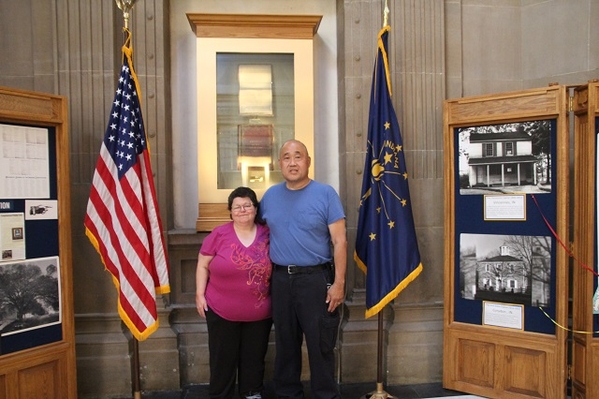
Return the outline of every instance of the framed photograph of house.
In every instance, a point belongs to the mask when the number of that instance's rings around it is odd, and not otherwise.
[[[534,120],[530,121],[463,127],[456,130],[458,137],[458,155],[460,195],[476,195],[490,193],[500,193],[504,194],[519,193],[532,193],[543,194],[551,191],[551,151],[550,144],[551,120]]]
[[[516,303],[528,306],[536,306],[549,307],[551,302],[551,285],[552,277],[551,258],[553,242],[551,236],[500,235],[490,234],[471,234],[465,233],[460,235],[460,265],[459,269],[460,293],[462,299],[506,303]]]

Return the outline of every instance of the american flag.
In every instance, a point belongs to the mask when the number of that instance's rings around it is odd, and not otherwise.
[[[111,274],[118,293],[118,313],[136,339],[142,342],[158,328],[156,294],[170,293],[169,270],[152,175],[149,153],[141,111],[137,78],[132,65],[132,49],[126,43],[123,47],[123,63],[111,112],[94,175],[84,223],[86,234],[100,255],[106,268]]]

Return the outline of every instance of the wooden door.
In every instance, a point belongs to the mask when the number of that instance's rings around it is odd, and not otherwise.
[[[567,389],[567,330],[558,326],[568,326],[568,254],[561,242],[568,243],[569,148],[567,118],[567,89],[558,85],[537,89],[445,101],[444,105],[445,169],[445,296],[443,386],[447,388],[491,398],[565,398]]]
[[[67,134],[67,105],[64,97],[0,87],[0,212],[0,246],[1,250],[0,275],[2,282],[0,286],[0,399],[74,399],[77,395],[71,254],[69,144]]]
[[[594,82],[576,88],[573,93],[572,112],[574,127],[574,178],[573,201],[574,206],[573,227],[573,257],[571,269],[573,278],[572,291],[572,341],[571,350],[572,364],[571,374],[573,399],[594,398],[599,397],[599,381],[596,377],[595,372],[599,366],[599,326],[598,317],[593,311],[593,302],[597,287],[597,199],[598,179],[597,131],[599,114],[599,84]]]

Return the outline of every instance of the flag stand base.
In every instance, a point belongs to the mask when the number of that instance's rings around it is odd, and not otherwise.
[[[383,384],[381,383],[377,383],[377,387],[376,391],[374,391],[362,396],[360,399],[389,399],[394,398],[394,397],[383,390]]]
[[[377,349],[377,374],[376,391],[374,391],[362,396],[360,399],[390,399],[394,398],[393,396],[384,391],[383,386],[382,366],[383,336],[383,310],[378,311],[378,316]]]

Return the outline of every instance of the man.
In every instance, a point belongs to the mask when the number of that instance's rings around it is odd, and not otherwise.
[[[297,399],[304,398],[301,380],[302,359],[301,348],[305,336],[310,368],[312,399],[334,399],[341,398],[335,379],[335,348],[340,317],[338,307],[343,303],[347,256],[346,252],[347,246],[345,216],[339,196],[331,186],[314,181],[308,177],[311,159],[304,144],[296,140],[289,140],[282,145],[279,156],[279,165],[285,181],[268,189],[262,199],[260,206],[262,216],[270,228],[270,256],[273,263],[272,287],[271,291],[276,345],[275,365],[273,378],[277,397]]]

